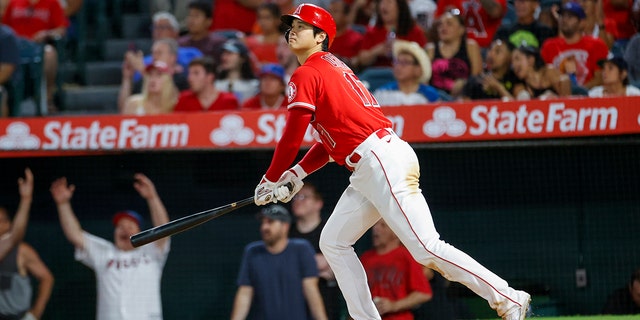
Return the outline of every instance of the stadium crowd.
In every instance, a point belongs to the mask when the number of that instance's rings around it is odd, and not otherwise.
[[[309,1],[327,9],[335,18],[338,33],[330,51],[352,68],[384,106],[422,104],[437,101],[457,101],[479,99],[526,100],[576,96],[602,97],[606,96],[639,95],[640,71],[638,23],[640,16],[640,0],[438,0],[315,0]],[[174,1],[152,0],[150,4],[152,49],[148,53],[131,46],[124,54],[116,112],[139,115],[179,112],[246,110],[286,108],[287,81],[298,63],[287,47],[280,15],[294,10],[301,0],[287,0],[268,2],[258,0]],[[20,67],[25,48],[41,48],[46,107],[41,114],[56,114],[65,112],[64,99],[55,99],[62,89],[57,76],[61,56],[68,57],[68,47],[56,44],[78,35],[79,27],[75,15],[94,0],[1,0],[0,5],[1,16],[0,81],[2,88],[2,116],[20,115],[15,109],[34,90],[23,92],[25,78]]]

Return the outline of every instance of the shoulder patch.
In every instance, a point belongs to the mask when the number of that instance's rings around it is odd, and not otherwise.
[[[297,93],[297,88],[295,84],[291,80],[288,85],[287,96],[288,98],[288,102],[291,103],[295,97]]]

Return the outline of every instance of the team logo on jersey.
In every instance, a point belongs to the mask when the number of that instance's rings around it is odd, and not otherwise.
[[[297,89],[296,85],[292,82],[289,82],[288,87],[287,94],[288,98],[288,102],[291,103],[295,97],[297,93]]]

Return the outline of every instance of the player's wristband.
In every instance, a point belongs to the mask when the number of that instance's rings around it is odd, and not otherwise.
[[[302,180],[303,179],[308,175],[305,171],[300,164],[296,164],[295,166],[290,169],[295,173],[298,178]]]

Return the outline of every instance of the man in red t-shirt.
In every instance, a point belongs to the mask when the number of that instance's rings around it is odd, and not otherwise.
[[[383,320],[414,320],[411,310],[428,301],[432,298],[432,289],[422,270],[422,266],[415,261],[409,252],[401,243],[399,239],[384,221],[380,220],[372,228],[373,248],[363,253],[360,258],[367,275],[367,279],[374,302]]]
[[[282,16],[281,20],[290,27],[285,36],[291,49],[301,64],[293,74],[288,85],[288,115],[283,133],[277,145],[270,165],[253,192],[256,205],[265,205],[276,201],[288,202],[303,187],[303,178],[331,162],[345,166],[351,173],[348,186],[336,204],[322,231],[319,245],[334,274],[345,299],[350,316],[355,319],[381,319],[368,287],[363,267],[353,248],[355,242],[381,218],[386,222],[418,263],[440,271],[450,279],[462,283],[481,296],[506,320],[521,320],[525,318],[530,301],[530,294],[510,288],[508,283],[458,249],[441,240],[433,222],[428,205],[419,188],[419,162],[413,149],[393,131],[391,122],[384,115],[377,101],[347,65],[328,51],[336,34],[336,23],[327,11],[315,5],[303,3],[291,14]],[[316,130],[318,141],[309,149],[300,162],[289,168],[296,158],[309,124]]]
[[[442,0],[438,2],[436,13],[436,18],[448,11],[462,15],[467,29],[467,38],[476,40],[481,48],[488,48],[498,28],[501,26],[502,20],[507,11],[507,0]]]
[[[59,39],[65,35],[69,22],[65,15],[64,10],[57,0],[10,0],[2,18],[2,23],[12,28],[18,36],[25,38],[38,44],[44,44],[44,70],[47,87],[47,101],[50,112],[56,111],[53,101],[58,65],[58,55],[54,46],[46,43],[47,41]]]
[[[203,58],[195,58],[189,63],[188,78],[190,89],[181,93],[173,112],[191,112],[214,111],[237,110],[239,106],[237,98],[231,93],[217,90],[213,84],[215,77],[215,67],[211,58],[207,57]]]
[[[567,75],[572,79],[572,84],[585,87],[589,89],[593,87],[601,84],[600,67],[597,65],[599,60],[606,59],[609,51],[607,45],[599,38],[588,35],[583,35],[580,30],[580,23],[586,16],[585,12],[577,2],[567,2],[560,8],[559,29],[559,36],[550,38],[545,41],[540,51],[543,59],[547,64],[551,64]]]
[[[336,23],[336,37],[330,49],[333,54],[342,60],[353,70],[358,70],[359,66],[357,56],[360,50],[364,37],[362,33],[358,32],[351,28],[351,24],[348,16],[351,6],[344,0],[332,0],[327,9],[333,17]]]

